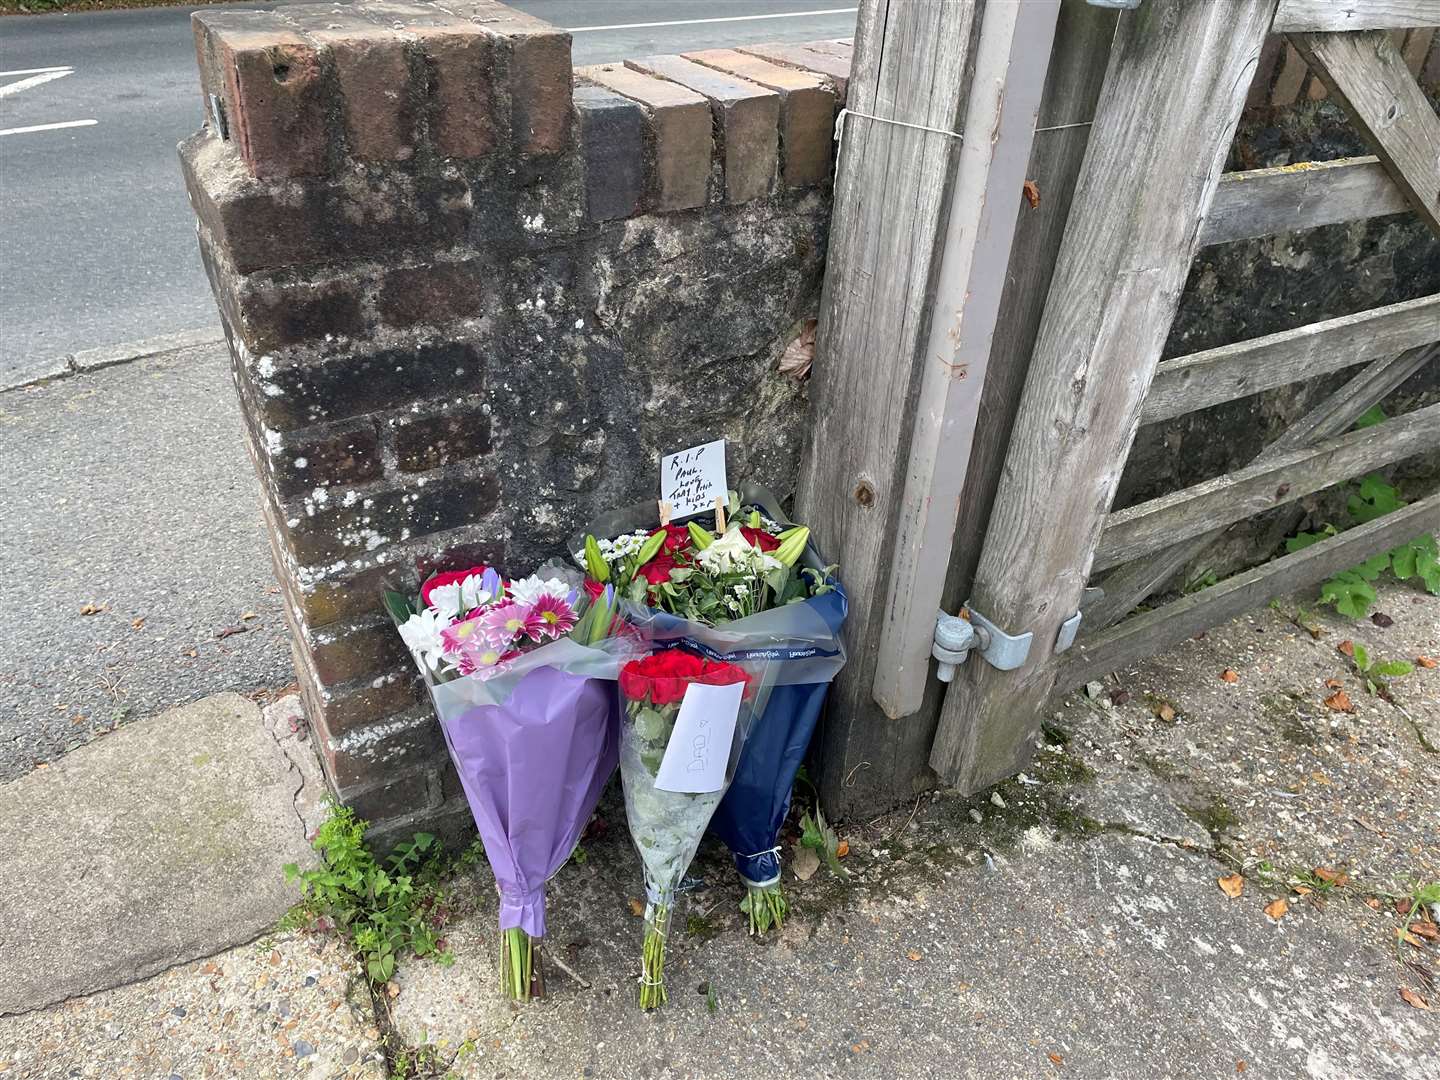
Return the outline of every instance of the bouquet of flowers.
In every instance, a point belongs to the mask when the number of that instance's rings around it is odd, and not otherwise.
[[[500,901],[502,991],[522,1001],[544,983],[535,964],[534,942],[545,934],[545,886],[549,878],[568,860],[617,762],[619,731],[613,682],[624,662],[641,651],[633,634],[621,634],[613,588],[591,594],[574,571],[560,565],[508,583],[491,567],[432,575],[415,599],[387,590],[385,601],[426,682],[496,880]]]
[[[840,636],[848,601],[831,567],[823,564],[804,526],[786,525],[772,495],[762,488],[731,494],[728,526],[717,535],[696,522],[643,527],[655,514],[650,504],[621,511],[594,523],[588,535],[571,543],[587,573],[586,589],[614,586],[627,620],[648,640],[662,646],[681,645],[712,660],[738,665],[749,674],[754,712],[732,781],[710,825],[729,847],[747,891],[741,906],[755,934],[781,923],[788,909],[781,887],[778,835],[789,809],[794,780],[805,755],[829,685],[846,660]]]
[[[620,672],[619,687],[623,711],[620,742],[620,769],[632,838],[644,866],[646,885],[645,931],[640,996],[641,1008],[655,1008],[667,1000],[664,982],[665,947],[677,889],[719,802],[751,719],[743,704],[751,677],[739,666],[704,659],[679,647],[628,662]],[[711,686],[740,685],[741,704],[732,729],[711,733],[693,725],[672,752],[671,743],[685,697],[694,683]],[[685,759],[699,753],[717,755],[711,779],[692,783],[673,781],[666,772],[682,771],[685,761],[666,771],[666,760],[673,752]]]

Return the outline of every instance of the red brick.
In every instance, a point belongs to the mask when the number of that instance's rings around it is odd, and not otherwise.
[[[489,452],[491,448],[491,419],[484,405],[469,404],[431,413],[403,414],[389,420],[397,468],[405,472],[420,472],[434,469]]]
[[[308,637],[309,653],[317,676],[324,685],[329,686],[363,678],[373,678],[398,670],[404,671],[413,661],[391,619],[381,618],[358,622],[340,623],[310,630]]]
[[[204,81],[212,90],[218,79],[225,108],[229,138],[236,143],[251,174],[261,178],[280,178],[318,174],[325,170],[328,154],[326,83],[315,47],[270,12],[268,23],[257,20],[240,24],[201,11],[192,17],[198,41],[197,51],[208,74]]]
[[[278,437],[279,447],[266,453],[272,482],[280,498],[286,499],[317,487],[361,484],[379,478],[384,471],[379,444],[373,421],[364,420]]]
[[[457,0],[450,9],[469,19],[493,36],[502,59],[496,69],[503,69],[511,103],[512,134],[518,151],[525,155],[554,155],[568,146],[571,114],[572,63],[570,34],[548,23],[493,0]]]
[[[836,110],[836,95],[825,79],[813,74],[782,66],[730,49],[716,49],[684,54],[686,59],[744,79],[777,93],[780,98],[780,144],[783,179],[788,186],[797,187],[819,184],[829,177],[833,152],[833,134]]]
[[[379,161],[397,161],[409,159],[415,151],[417,110],[410,85],[405,41],[397,31],[373,23],[332,3],[287,6],[277,11],[320,49],[333,65],[340,90],[348,150],[355,158]]]
[[[361,287],[351,279],[343,278],[315,281],[280,281],[241,277],[233,287],[233,299],[241,321],[236,328],[249,348],[258,353],[274,351],[289,346],[332,336],[357,337],[365,333],[366,325],[359,293]]]
[[[842,103],[846,98],[852,61],[850,48],[833,42],[810,42],[797,44],[777,43],[737,46],[737,51],[753,55],[780,65],[824,76],[832,82]]]
[[[611,90],[644,106],[648,117],[654,162],[653,206],[660,211],[687,209],[705,205],[713,151],[712,121],[708,103],[703,96],[674,83],[651,77],[617,64],[577,68],[576,74],[587,81]]]
[[[403,773],[383,775],[371,783],[338,788],[337,796],[342,803],[353,810],[357,818],[368,823],[383,823],[437,806],[431,784],[432,770],[420,768]]]
[[[731,202],[745,202],[769,194],[775,178],[778,158],[779,97],[775,92],[742,79],[731,77],[678,56],[653,56],[625,62],[627,66],[680,84],[703,95],[710,103],[714,119],[723,141],[723,157],[726,199]]]
[[[492,301],[497,269],[487,262],[472,260],[463,262],[438,262],[431,265],[394,268],[385,273],[376,300],[377,308],[383,320],[393,326],[406,327],[420,323],[436,324],[481,315]]]
[[[446,753],[443,736],[431,708],[427,704],[370,725],[352,727],[343,734],[333,734],[318,741],[327,773],[337,790],[343,791],[350,786],[377,782],[397,771],[420,767],[439,767]]]
[[[493,41],[491,35],[464,18],[428,5],[381,0],[364,4],[359,13],[382,27],[400,26],[414,37],[424,59],[425,83],[422,97],[430,104],[427,113],[431,140],[439,154],[449,157],[478,158],[495,151],[504,122],[496,116],[498,103],[495,86]]]

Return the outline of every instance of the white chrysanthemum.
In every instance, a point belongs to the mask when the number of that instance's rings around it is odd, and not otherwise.
[[[559,578],[541,579],[537,574],[526,578],[512,581],[509,588],[509,596],[523,604],[532,605],[543,596],[551,596],[562,600],[567,598],[572,590],[571,586]]]
[[[698,559],[703,567],[713,573],[754,573],[760,566],[759,558],[766,558],[736,529],[727,532],[699,554]]]
[[[477,607],[482,606],[492,598],[481,586],[483,579],[481,575],[469,575],[461,581],[434,587],[429,594],[429,605],[448,620],[453,620]]]
[[[419,661],[432,671],[438,671],[442,657],[443,643],[440,635],[442,630],[449,626],[449,621],[434,610],[427,609],[411,616],[399,629],[402,639]]]

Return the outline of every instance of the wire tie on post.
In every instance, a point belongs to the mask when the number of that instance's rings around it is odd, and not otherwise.
[[[897,126],[940,134],[963,141],[963,134],[951,130],[913,123],[862,112],[848,108],[842,108],[836,118],[834,130],[834,139],[836,146],[836,159],[838,163],[843,134],[844,122],[847,116],[855,116]]]

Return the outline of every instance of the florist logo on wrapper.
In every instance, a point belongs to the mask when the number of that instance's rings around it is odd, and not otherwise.
[[[722,790],[736,723],[745,687],[743,682],[722,685],[689,684],[686,689],[667,748],[656,777],[655,787],[662,790],[689,793],[712,792]]]
[[[669,505],[670,515],[681,518],[713,509],[717,501],[726,501],[727,495],[724,440],[717,440],[672,455],[664,456],[661,463],[661,500]]]

